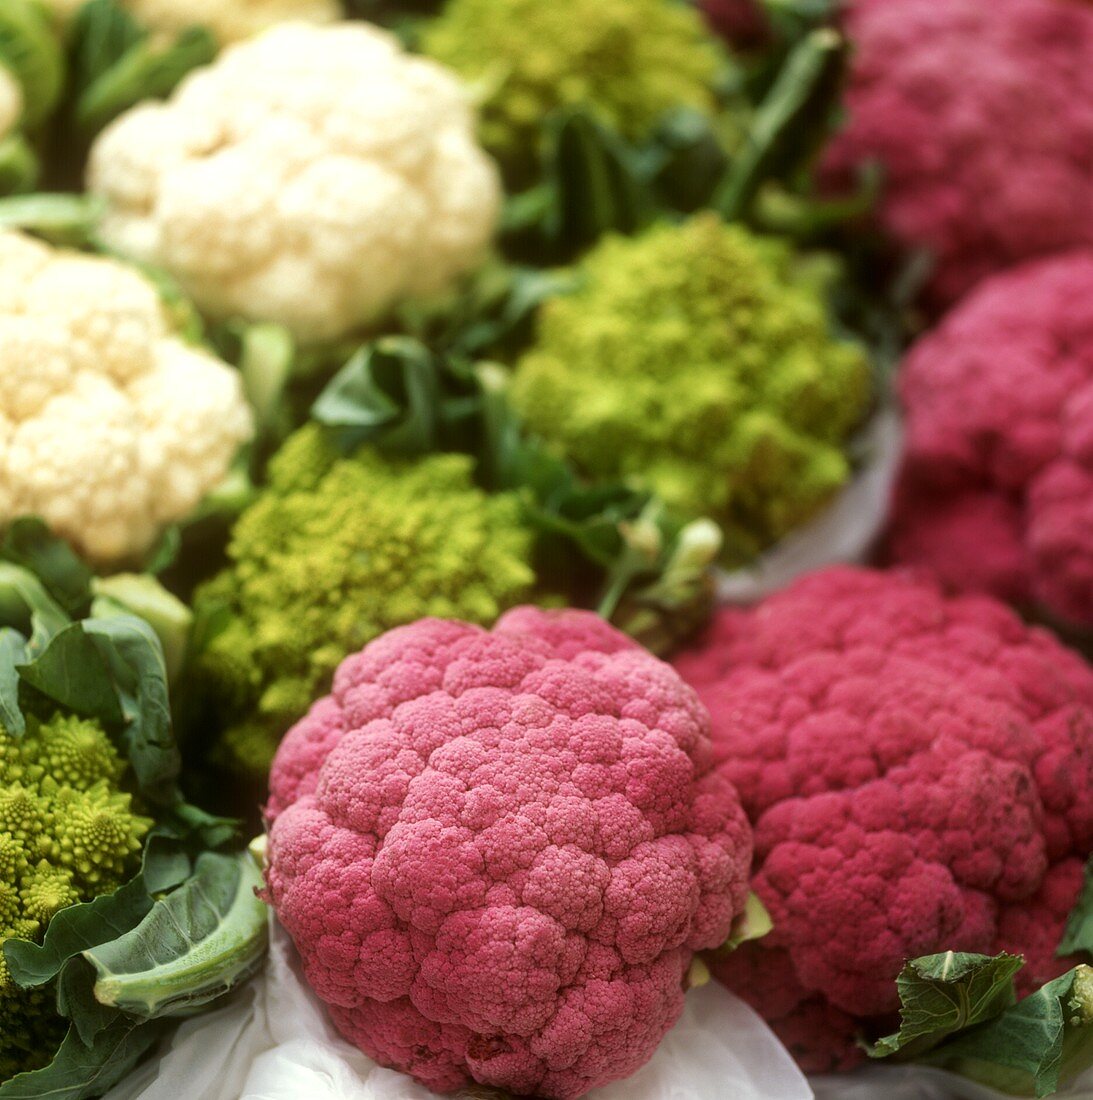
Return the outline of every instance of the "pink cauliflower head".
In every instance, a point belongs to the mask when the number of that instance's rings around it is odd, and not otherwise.
[[[898,1000],[894,981],[905,960],[945,950],[1024,953],[1023,990],[1030,990],[1067,968],[1053,955],[1081,887],[1083,861],[1093,847],[1093,670],[1045,631],[1029,628],[1004,606],[987,597],[947,598],[931,583],[896,574],[837,567],[810,575],[751,610],[721,610],[700,646],[676,663],[711,712],[713,744],[722,770],[736,786],[755,829],[754,888],[773,917],[774,931],[716,965],[715,974],[765,1015],[804,1068],[817,1073],[847,1067],[860,1057],[854,1041],[859,1031],[872,1038],[891,1029]]]
[[[936,305],[954,301],[981,278],[1014,262],[1093,242],[1093,5],[1055,0],[851,0],[845,20],[855,51],[847,97],[848,125],[832,146],[826,167],[833,181],[845,183],[858,163],[880,161],[886,174],[881,217],[884,227],[904,246],[927,249],[937,262],[930,290]]]
[[[1093,254],[1091,250],[1031,263],[987,280],[912,349],[901,372],[901,388],[908,421],[907,451],[889,538],[889,553],[896,561],[926,567],[954,591],[984,591],[1018,604],[1038,604],[1056,617],[1079,626],[1093,626]]]
[[[694,951],[723,943],[745,900],[751,855],[750,830],[734,789],[714,767],[706,711],[672,668],[590,613],[519,608],[504,615],[491,632],[457,621],[426,620],[386,633],[340,665],[331,695],[319,701],[283,740],[271,771],[268,896],[300,951],[308,980],[345,1036],[379,1063],[405,1071],[438,1092],[477,1082],[542,1097],[570,1098],[633,1072],[647,1060],[682,1009],[684,980]]]

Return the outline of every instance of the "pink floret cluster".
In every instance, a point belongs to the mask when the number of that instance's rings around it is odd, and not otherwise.
[[[1053,955],[1081,887],[1083,859],[1093,845],[1093,670],[1046,632],[1029,626],[988,596],[945,597],[931,581],[840,566],[811,575],[752,610],[721,610],[700,646],[676,663],[710,710],[715,751],[755,825],[755,889],[773,917],[773,933],[742,948],[716,967],[716,975],[764,1014],[804,1067],[819,1072],[848,1067],[861,1057],[854,1038],[891,1030],[898,1004],[894,980],[906,960],[948,949],[1025,955],[1019,989],[1027,993],[1068,967]]]
[[[827,168],[833,182],[847,182],[858,164],[877,160],[886,172],[881,218],[886,229],[908,248],[929,250],[936,263],[930,290],[936,304],[953,302],[982,277],[1019,261],[1093,241],[1093,5],[1052,0],[852,0],[845,21],[855,52],[846,104],[849,122],[830,150]]]
[[[504,615],[492,631],[454,621],[427,620],[391,631],[341,663],[332,690],[284,739],[271,771],[268,893],[301,955],[307,978],[344,1035],[380,1064],[406,1071],[435,1091],[448,1092],[475,1082],[542,1097],[571,1098],[632,1073],[647,1060],[680,1013],[692,952],[723,943],[744,903],[751,857],[750,830],[730,781],[714,767],[707,713],[676,672],[591,613],[520,608]]]
[[[908,424],[906,456],[889,538],[889,553],[896,561],[928,568],[955,591],[985,591],[1016,604],[1041,606],[1056,617],[1079,626],[1093,626],[1093,254],[1092,250],[1027,264],[986,281],[913,348],[902,367],[900,386]]]

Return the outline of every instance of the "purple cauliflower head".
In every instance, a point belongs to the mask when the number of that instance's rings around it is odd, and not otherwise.
[[[887,548],[895,561],[928,568],[954,591],[983,591],[1022,605],[1038,605],[1057,618],[1081,627],[1093,627],[1093,252],[1088,250],[1030,263],[985,281],[912,349],[901,371],[901,392],[908,423],[907,450]]]
[[[895,980],[905,960],[948,950],[1025,955],[1018,988],[1027,993],[1068,968],[1054,953],[1081,889],[1084,860],[1093,848],[1093,670],[1045,631],[1027,626],[1003,605],[987,597],[946,598],[934,584],[901,575],[841,567],[815,572],[751,610],[724,609],[699,646],[676,663],[710,710],[715,751],[755,827],[754,888],[774,919],[770,936],[744,945],[713,970],[768,1019],[804,1068],[819,1072],[846,1067],[863,1056],[855,1039],[890,1032],[898,1003]]]
[[[732,785],[714,766],[706,711],[675,671],[590,613],[521,608],[504,615],[491,632],[460,622],[430,619],[386,633],[340,665],[330,694],[287,734],[271,772],[268,896],[300,951],[307,978],[345,1036],[373,1058],[443,1093],[477,1082],[537,1096],[567,1099],[632,1073],[647,1060],[682,1009],[685,978],[694,951],[723,943],[746,898],[751,833]]]
[[[847,97],[848,125],[831,147],[826,167],[832,182],[846,181],[857,164],[878,160],[886,171],[881,221],[902,245],[927,249],[936,260],[930,291],[935,304],[951,303],[982,277],[1018,261],[1093,242],[1093,5],[1052,0],[852,0],[845,25],[856,50]]]

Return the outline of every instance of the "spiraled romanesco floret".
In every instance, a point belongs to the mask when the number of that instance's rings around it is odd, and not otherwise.
[[[118,788],[127,766],[103,729],[93,720],[58,715],[43,723],[30,718],[26,735],[18,741],[0,727],[0,945],[10,937],[40,939],[53,915],[62,908],[117,889],[134,871],[151,821],[134,811],[131,796]],[[68,1025],[55,1011],[56,993],[49,987],[26,992],[14,985],[0,951],[0,1079],[43,1065],[60,1042]]]
[[[228,551],[232,565],[198,592],[198,619],[222,607],[231,613],[222,629],[211,637],[199,657],[199,669],[229,724],[224,752],[230,765],[264,775],[280,738],[324,689],[340,660],[386,630],[429,615],[487,624],[526,596],[536,576],[531,566],[532,536],[522,523],[520,502],[511,494],[486,495],[471,482],[471,459],[457,454],[434,455],[417,461],[388,461],[367,447],[344,459],[330,446],[317,425],[308,425],[291,437],[271,463],[269,489],[237,522]]]
[[[712,215],[700,215],[683,224],[656,226],[638,238],[608,238],[582,261],[577,290],[547,302],[541,310],[536,343],[517,365],[512,397],[531,428],[591,475],[628,479],[656,490],[668,505],[689,516],[710,515],[724,526],[727,560],[743,561],[810,519],[851,474],[845,444],[871,401],[870,365],[860,346],[833,336],[819,285],[779,242],[759,238]]]
[[[511,170],[519,171],[534,155],[543,117],[557,108],[587,104],[628,138],[641,139],[671,107],[690,107],[710,115],[716,106],[712,89],[720,62],[719,48],[705,31],[697,11],[672,0],[568,0],[564,3],[544,3],[540,0],[451,0],[424,36],[423,50],[484,88],[480,133],[484,144]]]

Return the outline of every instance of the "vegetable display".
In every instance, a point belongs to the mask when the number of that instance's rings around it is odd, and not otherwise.
[[[1044,0],[945,0],[857,0],[846,8],[846,27],[854,46],[853,71],[845,99],[849,123],[828,151],[828,171],[843,178],[864,162],[879,161],[885,179],[880,215],[884,228],[906,248],[925,250],[932,262],[931,295],[937,305],[950,304],[982,278],[1015,262],[1093,242],[1093,165],[1087,153],[1093,136],[1093,10],[1087,4]]]
[[[155,286],[138,272],[114,260],[50,247],[24,234],[0,230],[0,523],[24,515],[38,515],[93,562],[110,565],[139,560],[167,526],[188,516],[225,475],[240,445],[250,436],[252,419],[237,374],[209,353],[182,340]]]
[[[1093,628],[1093,297],[1093,252],[1075,252],[1059,258],[1031,263],[985,281],[912,349],[901,371],[901,389],[908,420],[908,438],[902,483],[890,534],[891,551],[897,561],[927,567],[955,590],[987,591],[1023,606],[1040,605],[1059,620]]]
[[[100,231],[105,241],[125,255],[166,269],[209,318],[278,322],[304,342],[334,341],[376,320],[407,297],[438,294],[482,259],[498,216],[499,190],[493,165],[475,143],[467,93],[449,72],[431,62],[406,55],[392,36],[365,24],[340,23],[326,28],[291,22],[225,49],[213,64],[191,74],[165,103],[142,103],[116,120],[97,140],[91,152],[88,187],[107,204]]]
[[[1002,605],[985,597],[945,598],[933,584],[897,575],[838,567],[803,579],[754,610],[722,610],[700,646],[675,663],[711,711],[713,750],[755,825],[754,888],[774,921],[771,934],[712,964],[714,973],[763,1012],[801,1063],[815,1072],[844,1067],[864,1057],[856,1039],[881,1040],[899,1003],[896,979],[907,961],[947,951],[1021,955],[1012,967],[1020,994],[1032,994],[1082,960],[1073,953],[1090,950],[1089,936],[1069,935],[1068,919],[1082,892],[1083,863],[1093,849],[1093,670],[1043,630],[1030,629]],[[1036,1050],[1036,1019],[1032,1011],[1022,1042]],[[944,1021],[919,1023],[926,1038]],[[1058,1056],[1043,1039],[1043,1059]]]
[[[626,478],[650,487],[684,515],[709,514],[721,524],[726,536],[726,561],[745,561],[815,515],[851,475],[847,438],[866,416],[872,396],[871,368],[864,348],[835,334],[824,304],[822,276],[779,241],[763,239],[705,213],[679,225],[658,225],[636,238],[608,238],[581,263],[575,290],[542,305],[534,344],[516,365],[512,399],[530,428],[591,475]]]
[[[564,4],[541,3],[537,0],[450,0],[424,34],[423,48],[428,55],[449,66],[482,89],[480,134],[484,143],[515,181],[525,180],[537,160],[542,122],[551,112],[568,107],[587,109],[627,138],[644,138],[669,110],[685,107],[712,116],[716,105],[714,90],[721,55],[695,12],[672,0],[571,0]]]
[[[272,768],[267,878],[270,900],[301,952],[306,974],[343,1034],[382,1064],[396,1066],[441,1092],[474,1082],[564,1100],[631,1073],[646,1061],[683,1008],[684,984],[693,950],[723,944],[745,901],[751,836],[734,790],[713,765],[703,707],[671,669],[590,613],[519,608],[502,617],[490,633],[467,623],[429,619],[387,633],[338,667],[333,694],[319,701],[283,741]]]

